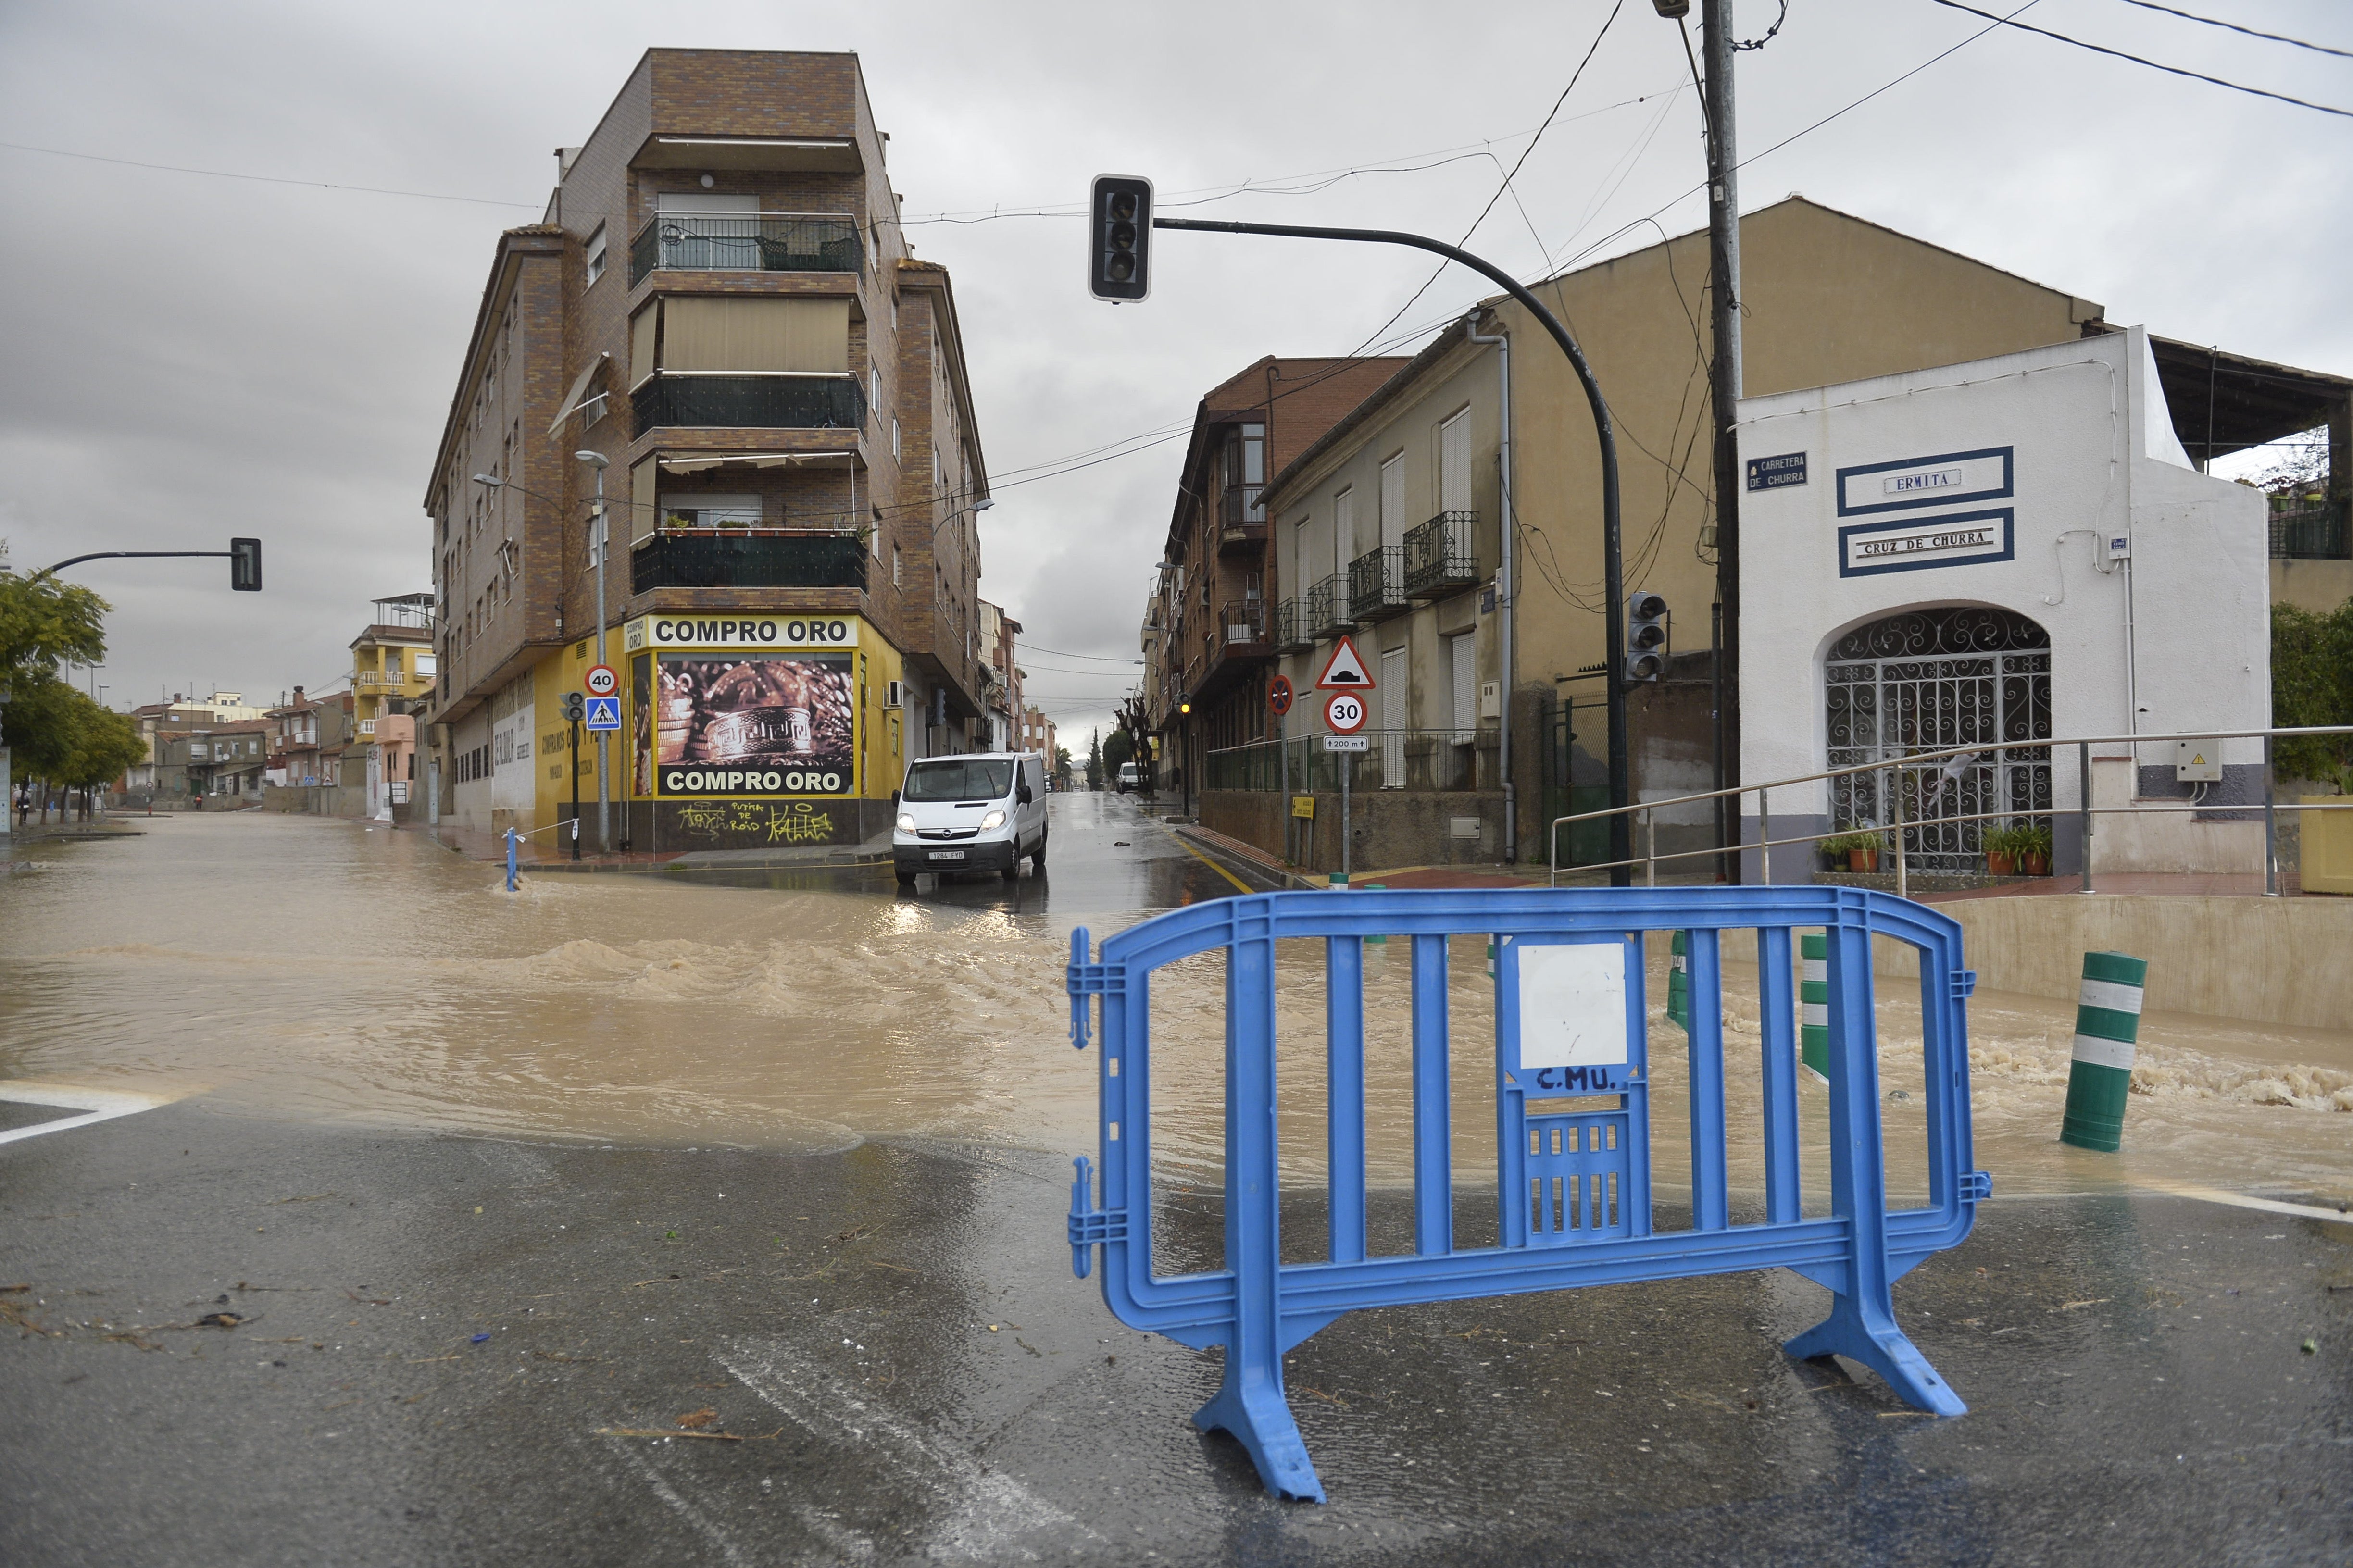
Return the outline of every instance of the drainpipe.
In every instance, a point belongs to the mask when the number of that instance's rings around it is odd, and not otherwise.
[[[1498,578],[1500,624],[1502,700],[1499,708],[1499,766],[1505,805],[1504,860],[1509,865],[1517,861],[1516,792],[1512,771],[1512,708],[1515,694],[1514,588],[1515,517],[1513,505],[1512,420],[1509,331],[1500,330],[1491,336],[1469,331],[1468,342],[1499,345],[1500,450],[1499,462],[1500,554]]]

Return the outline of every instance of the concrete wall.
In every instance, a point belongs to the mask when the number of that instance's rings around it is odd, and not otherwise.
[[[2274,559],[2269,563],[2272,602],[2293,605],[2316,613],[2334,612],[2353,597],[2353,560]]]
[[[1354,870],[1431,865],[1492,864],[1501,859],[1504,799],[1500,791],[1457,792],[1380,791],[1358,793],[1351,790],[1349,816]],[[1200,794],[1198,820],[1203,826],[1251,844],[1278,857],[1283,856],[1290,796],[1274,791],[1207,791]],[[1315,794],[1314,828],[1301,839],[1303,869],[1324,872],[1341,868],[1341,798],[1336,792]],[[1473,838],[1454,838],[1451,828],[1457,818],[1476,818],[1480,833]]]
[[[2353,900],[2172,897],[2094,894],[1998,898],[1953,901],[1936,907],[1959,921],[1965,931],[1965,952],[1981,987],[2070,1001],[2078,996],[2083,954],[2093,950],[2119,952],[2148,960],[2146,1007],[2305,1027],[2344,1028],[2353,1013]],[[1883,941],[1876,945],[1874,967],[1883,975],[1916,975],[1914,949]]]

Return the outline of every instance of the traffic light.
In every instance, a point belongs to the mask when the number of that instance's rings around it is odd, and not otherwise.
[[[261,541],[257,538],[233,538],[230,542],[231,584],[233,591],[258,592],[262,588]]]
[[[1630,595],[1627,604],[1625,679],[1629,683],[1656,681],[1663,676],[1668,654],[1667,603],[1659,595],[1645,591]]]
[[[1151,182],[1142,177],[1103,175],[1093,181],[1090,224],[1090,289],[1095,298],[1113,301],[1140,301],[1147,296],[1153,191]]]
[[[585,721],[585,695],[576,691],[564,693],[563,705],[563,716],[569,723],[579,723]]]

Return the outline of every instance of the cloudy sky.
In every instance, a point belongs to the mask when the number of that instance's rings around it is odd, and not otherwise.
[[[426,475],[498,229],[535,217],[553,181],[552,148],[584,139],[645,47],[851,49],[860,54],[918,252],[954,269],[997,506],[987,516],[984,592],[1025,623],[1031,693],[1071,731],[1099,719],[1129,684],[1133,658],[1143,598],[1168,519],[1181,434],[1200,392],[1260,355],[1410,347],[1482,291],[1452,273],[1388,323],[1430,274],[1409,252],[1164,234],[1149,304],[1115,310],[1086,299],[1074,204],[1097,171],[1142,172],[1196,215],[1405,227],[1458,239],[1528,154],[1472,244],[1526,277],[1704,224],[1698,114],[1675,28],[1638,0],[1543,4],[797,5],[55,3],[0,2],[0,535],[18,570],[93,548],[222,548],[232,533],[268,541],[268,593],[231,596],[224,562],[96,563],[75,571],[115,605],[104,683],[115,706],[227,687],[259,700],[336,681],[373,597],[428,588]],[[2106,305],[2109,319],[2309,368],[2353,373],[2345,258],[2353,248],[2353,121],[2009,31],[1933,0],[1791,0],[1778,35],[1739,64],[1743,207],[1804,194]],[[2038,0],[2019,20],[2252,87],[2353,109],[2353,60],[2200,25],[2125,0]],[[2168,0],[2176,9],[2353,50],[2353,8],[2329,0]],[[1738,0],[1743,37],[1773,26],[1779,0]],[[1599,34],[1600,45],[1541,141],[1529,142]]]

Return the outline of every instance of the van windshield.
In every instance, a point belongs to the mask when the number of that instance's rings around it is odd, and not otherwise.
[[[917,763],[911,767],[904,785],[903,799],[912,802],[936,802],[996,800],[1009,793],[1014,763],[1008,759],[983,760],[943,759]]]

